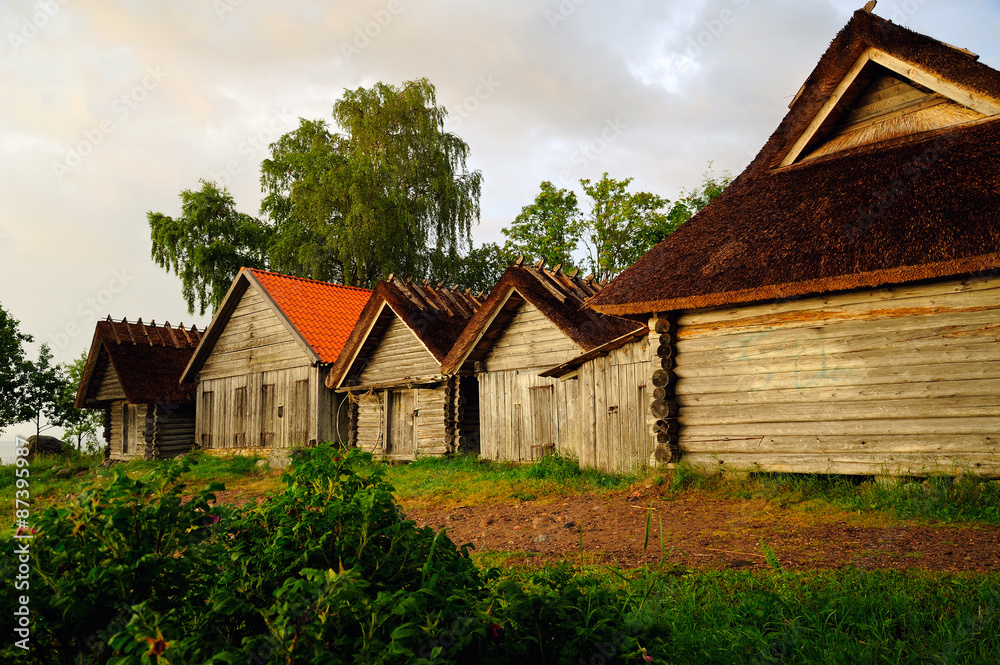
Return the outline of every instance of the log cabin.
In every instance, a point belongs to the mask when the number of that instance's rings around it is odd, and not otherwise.
[[[788,472],[904,476],[968,473],[988,477],[1000,476],[1000,74],[980,62],[975,54],[916,33],[869,13],[860,9],[832,43],[790,105],[790,111],[753,161],[723,194],[610,283],[587,304],[597,311],[646,321],[659,341],[653,374],[657,460],[668,463],[685,460],[704,468]]]
[[[481,302],[483,295],[418,284],[391,276],[376,286],[338,360],[327,375],[326,386],[349,396],[349,442],[389,460],[412,460],[420,456],[439,456],[454,452],[478,452],[478,389],[474,377],[459,377],[442,373],[440,365]]]
[[[443,362],[441,372],[478,379],[481,435],[480,454],[485,460],[532,461],[555,451],[581,457],[582,462],[591,463],[586,446],[581,447],[582,437],[591,437],[596,425],[581,412],[581,392],[589,389],[573,371],[562,372],[558,377],[541,375],[546,371],[630,333],[645,329],[643,324],[581,308],[585,300],[599,292],[601,285],[592,279],[564,273],[558,265],[550,271],[541,264],[527,266],[520,264],[508,268],[471,320]],[[617,388],[622,394],[637,395],[646,380],[632,371]]]
[[[323,380],[345,343],[372,291],[367,289],[344,286],[243,267],[235,279],[180,379],[188,385],[197,384],[196,438],[199,447],[211,453],[268,455],[273,450],[346,439],[346,409],[341,398],[326,387]]]
[[[116,322],[109,317],[97,323],[75,401],[75,408],[104,410],[105,457],[117,460],[170,458],[191,450],[195,443],[195,387],[181,385],[178,380],[203,336],[195,325],[186,331],[183,324],[174,329],[168,322],[164,324],[122,321]]]

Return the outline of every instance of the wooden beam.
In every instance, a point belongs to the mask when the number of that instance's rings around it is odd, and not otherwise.
[[[783,167],[794,163],[836,107],[848,89],[855,81],[862,70],[871,58],[871,54],[875,49],[868,48],[862,53],[824,104],[805,131],[799,138],[779,165]]]
[[[992,99],[984,95],[970,91],[952,82],[944,80],[909,63],[876,49],[869,49],[869,56],[871,60],[894,72],[947,97],[953,101],[988,116],[1000,115],[1000,100]]]

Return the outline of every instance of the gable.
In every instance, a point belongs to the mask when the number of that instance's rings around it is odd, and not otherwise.
[[[239,298],[231,314],[216,338],[200,369],[200,378],[207,379],[244,375],[249,373],[308,366],[312,364],[312,359],[304,351],[301,344],[290,331],[287,323],[276,315],[259,288],[251,284]]]
[[[409,380],[441,375],[440,364],[430,353],[417,337],[398,317],[393,314],[383,333],[372,351],[364,359],[360,358],[355,362],[355,367],[364,362],[364,367],[356,379],[361,386],[379,385],[392,385],[405,382]],[[390,308],[385,309],[391,313]]]
[[[523,300],[492,344],[485,357],[485,365],[488,372],[535,368],[546,368],[561,364],[580,354],[584,350],[571,340],[536,307],[529,302]]]
[[[121,400],[126,399],[124,391],[112,365],[107,351],[102,346],[100,350],[94,377],[91,383],[92,398],[88,401],[97,401],[101,402]]]
[[[878,49],[867,48],[835,88],[806,129],[796,140],[780,162],[781,167],[852,148],[956,126],[1000,115],[1000,102],[982,94],[973,92],[956,83],[945,80],[924,69],[901,60]]]

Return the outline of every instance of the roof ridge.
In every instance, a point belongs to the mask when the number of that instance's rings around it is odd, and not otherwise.
[[[301,281],[318,285],[343,289],[348,289],[360,291],[371,292],[372,290],[365,287],[352,286],[348,285],[307,278],[254,268],[242,267],[241,271],[245,270],[258,275],[266,275],[284,279]]]

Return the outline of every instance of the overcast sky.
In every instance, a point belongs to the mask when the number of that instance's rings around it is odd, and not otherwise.
[[[779,123],[789,102],[832,39],[864,0],[548,1],[371,0],[348,2],[249,0],[0,0],[0,302],[37,341],[51,344],[57,361],[70,360],[88,348],[96,319],[106,317],[206,324],[209,318],[187,314],[178,279],[153,265],[146,212],[179,213],[179,192],[207,178],[229,186],[241,210],[256,215],[259,201],[258,167],[270,141],[296,126],[299,118],[326,118],[344,89],[428,77],[437,88],[439,100],[450,112],[448,126],[471,146],[471,166],[483,172],[482,220],[475,232],[477,242],[500,240],[500,232],[535,195],[542,179],[573,187],[580,178],[635,177],[635,187],[671,198],[700,182],[707,165],[738,175]],[[995,0],[881,0],[874,13],[978,54],[986,64],[1000,69],[1000,4]]]

